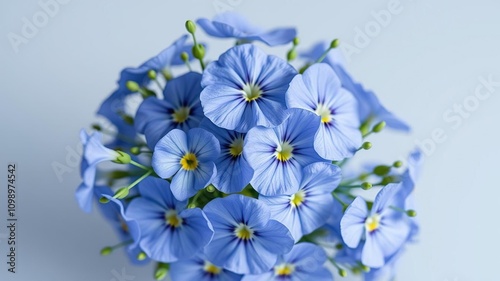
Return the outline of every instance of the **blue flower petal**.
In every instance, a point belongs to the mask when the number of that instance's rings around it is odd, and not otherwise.
[[[333,160],[341,160],[345,158],[353,156],[362,143],[362,138],[361,133],[358,128],[360,124],[357,112],[357,104],[353,95],[341,87],[341,82],[330,66],[321,63],[312,65],[305,71],[303,75],[297,75],[291,83],[286,95],[287,106],[293,108],[301,108],[314,112],[322,117],[322,123],[315,139],[314,147],[320,156],[326,159]]]
[[[205,115],[216,125],[223,128],[240,132],[246,132],[251,128],[257,126],[273,127],[282,122],[285,115],[286,106],[283,98],[289,83],[296,73],[294,68],[278,57],[268,55],[254,45],[244,44],[230,49],[220,56],[219,60],[213,62],[208,65],[204,72],[201,84],[204,88],[200,96],[201,101]],[[252,95],[257,95],[251,100],[247,99],[245,94],[252,87]]]
[[[254,176],[251,182],[252,186],[261,194],[268,196],[282,195],[285,194],[290,195],[298,191],[300,182],[302,175],[302,168],[307,165],[316,162],[321,162],[326,161],[317,154],[312,146],[314,137],[320,124],[319,117],[313,113],[300,109],[290,109],[288,118],[280,125],[272,129],[260,127],[256,127],[250,130],[247,135],[245,141],[246,151],[245,149],[244,154],[250,165],[254,170]],[[281,161],[277,156],[277,150],[284,142],[293,147],[291,158],[285,161]]]
[[[161,139],[158,142],[155,147],[152,159],[152,166],[155,171],[160,177],[165,178],[169,178],[175,174],[181,167],[180,161],[185,152],[188,151],[187,140],[187,136],[182,130],[174,129]]]
[[[270,46],[283,45],[291,42],[296,36],[296,32],[295,28],[279,28],[269,31],[265,31],[261,28],[252,24],[240,15],[233,12],[220,13],[211,21],[204,18],[197,20],[197,23],[208,35],[221,38],[233,38],[246,41],[260,41]]]
[[[361,197],[357,197],[349,206],[346,210],[340,224],[342,236],[346,245],[352,248],[356,248],[358,245],[364,233],[365,227],[365,221],[368,215],[368,210],[365,201]]]

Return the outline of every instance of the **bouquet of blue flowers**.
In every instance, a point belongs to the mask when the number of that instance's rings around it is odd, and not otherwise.
[[[261,29],[234,13],[223,13],[210,20],[186,21],[187,33],[157,55],[137,67],[122,69],[116,90],[103,102],[97,113],[108,121],[94,124],[92,135],[83,130],[80,137],[84,147],[81,165],[82,182],[76,192],[77,204],[88,213],[96,201],[101,212],[118,233],[117,245],[102,248],[101,255],[107,255],[122,247],[133,264],[156,263],[155,279],[190,280],[332,280],[334,275],[346,276],[350,273],[364,276],[364,280],[388,280],[393,278],[396,265],[407,244],[415,240],[418,230],[412,192],[420,169],[421,155],[419,151],[412,152],[407,161],[363,166],[362,170],[350,168],[349,160],[360,152],[370,149],[372,145],[366,138],[387,128],[408,132],[409,126],[385,108],[375,94],[356,82],[346,70],[338,47],[339,41],[317,44],[308,51],[298,52],[299,41],[294,28]],[[207,45],[196,40],[198,26],[211,37],[235,39],[235,45],[210,63],[206,58]],[[291,44],[284,58],[267,54],[258,44],[273,46]]]

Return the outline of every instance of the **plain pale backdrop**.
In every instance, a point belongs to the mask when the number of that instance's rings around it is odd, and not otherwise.
[[[126,66],[136,66],[162,49],[183,33],[185,20],[214,16],[219,10],[215,7],[230,8],[245,15],[253,22],[265,27],[296,25],[304,48],[321,39],[341,38],[342,42],[358,48],[349,57],[349,70],[368,87],[374,90],[388,107],[412,125],[413,131],[408,135],[388,132],[371,138],[375,148],[360,155],[363,159],[391,162],[402,157],[418,143],[426,140],[428,152],[422,177],[417,187],[418,215],[422,228],[419,244],[410,247],[402,259],[397,281],[497,281],[500,226],[496,204],[499,198],[498,176],[498,129],[500,99],[498,83],[490,87],[491,95],[481,100],[473,97],[483,78],[500,82],[500,33],[499,2],[492,0],[462,1],[401,0],[345,1],[251,0],[165,1],[97,0],[90,1],[66,0],[50,17],[44,18],[37,0],[3,1],[0,5],[0,135],[0,168],[13,161],[18,163],[18,262],[16,275],[7,274],[5,260],[6,241],[0,237],[0,280],[123,281],[116,277],[124,271],[135,280],[152,280],[152,266],[138,268],[130,265],[120,250],[107,258],[98,255],[101,247],[117,243],[115,234],[96,212],[88,215],[81,212],[74,199],[74,191],[80,180],[71,151],[77,148],[79,130],[94,121],[94,114],[100,103],[114,88],[119,71]],[[13,34],[22,35],[23,27],[34,17],[43,25],[16,47],[10,43]],[[0,235],[5,235],[5,171],[0,171]],[[233,41],[206,41],[210,44],[208,56],[213,59]],[[65,165],[69,170],[59,178],[53,170],[53,162]],[[381,10],[388,11],[388,5],[398,5],[397,12],[381,20]],[[370,36],[365,42],[359,42],[359,31],[368,29]],[[273,49],[274,54],[284,55],[288,47]],[[461,115],[454,112],[461,106],[465,108]],[[433,150],[428,144],[434,135]],[[455,121],[444,119],[444,114]]]

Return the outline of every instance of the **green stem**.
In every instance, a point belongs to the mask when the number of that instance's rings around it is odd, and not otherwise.
[[[321,57],[316,60],[316,63],[321,63],[326,57],[332,48],[328,48],[322,55]]]
[[[130,164],[134,165],[135,166],[148,171],[152,169],[151,168],[143,165],[132,160],[131,160]]]
[[[153,170],[151,169],[143,175],[138,179],[131,184],[127,187],[130,190],[131,189],[147,177],[153,173]]]
[[[332,192],[333,197],[340,203],[341,203],[344,208],[348,206],[349,205],[342,201],[342,199],[334,192]]]

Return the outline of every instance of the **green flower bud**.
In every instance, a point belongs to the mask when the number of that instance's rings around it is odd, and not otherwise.
[[[393,167],[398,168],[402,167],[403,165],[402,161],[396,161],[393,163]]]
[[[115,197],[119,199],[123,199],[128,196],[129,192],[129,191],[128,187],[125,187],[118,189],[115,194]]]
[[[292,61],[292,60],[296,59],[297,55],[297,51],[295,49],[291,49],[287,54],[287,59],[288,61]]]
[[[137,260],[142,261],[146,259],[147,257],[146,253],[142,252],[140,252],[137,256]]]
[[[145,99],[152,96],[156,97],[156,93],[153,91],[147,88],[142,88],[141,91],[141,96]]]
[[[156,71],[154,70],[149,70],[147,74],[148,74],[148,78],[152,80],[156,79],[157,75]]]
[[[339,276],[343,277],[347,277],[347,275],[348,275],[346,270],[341,268],[339,268],[338,271]]]
[[[105,197],[101,197],[99,200],[100,203],[105,204],[110,202],[110,200],[109,199]]]
[[[364,190],[368,190],[372,188],[372,184],[368,182],[364,182],[361,184],[361,188]]]
[[[351,269],[352,273],[355,275],[360,275],[361,273],[361,269],[357,267],[355,267]]]
[[[373,127],[372,131],[375,133],[378,133],[382,131],[385,127],[386,125],[385,121],[382,121],[378,123]]]
[[[371,175],[368,173],[363,173],[358,177],[360,181],[364,181]]]
[[[162,73],[164,77],[167,81],[169,81],[173,79],[173,75],[168,69],[164,69],[163,71],[162,69]]]
[[[365,265],[361,264],[360,267],[364,272],[370,272],[371,269],[369,269],[371,268]]]
[[[381,182],[382,185],[387,185],[387,184],[395,182],[397,180],[393,177],[391,176],[387,176],[383,178]]]
[[[330,47],[332,49],[333,49],[338,47],[340,43],[339,39],[335,39],[331,42]]]
[[[112,253],[113,252],[113,248],[111,247],[104,247],[100,252],[100,253],[102,256],[106,256]]]
[[[197,59],[202,60],[204,58],[205,54],[205,49],[203,45],[199,44],[195,45],[194,45],[192,49],[193,56]]]
[[[211,184],[206,187],[207,192],[213,193],[211,192],[214,192],[216,190],[214,186]]]
[[[102,129],[102,127],[98,124],[92,124],[92,128],[97,131],[101,131]]]
[[[362,146],[362,147],[364,150],[368,150],[372,148],[372,143],[370,142],[364,142]]]
[[[300,39],[297,37],[296,36],[293,40],[293,45],[296,46],[300,43]]]
[[[185,24],[186,29],[190,34],[194,34],[196,31],[196,24],[191,20],[187,20]]]
[[[140,147],[132,147],[131,149],[130,147],[130,152],[134,155],[139,155],[140,153]]]
[[[407,210],[406,213],[409,217],[415,217],[417,216],[417,212],[414,210]]]
[[[390,166],[382,165],[378,165],[373,169],[373,173],[378,176],[384,176],[388,174],[390,172],[391,168]]]
[[[163,263],[159,263],[157,266],[155,273],[155,279],[158,280],[162,280],[166,277],[169,270],[169,264]]]
[[[131,158],[130,155],[122,151],[118,150],[115,151],[119,154],[117,157],[113,162],[120,164],[129,164],[131,162]]]
[[[182,52],[180,56],[181,56],[182,61],[187,62],[189,61],[189,54],[186,52]]]
[[[140,88],[137,82],[133,81],[130,81],[130,80],[126,82],[126,88],[132,92],[138,92]]]

